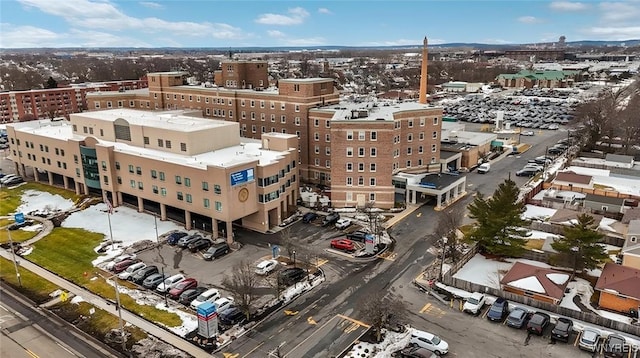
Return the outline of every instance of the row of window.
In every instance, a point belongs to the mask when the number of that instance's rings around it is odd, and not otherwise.
[[[277,175],[274,175],[263,178],[258,178],[257,181],[259,187],[264,187],[278,183],[280,179],[285,177],[286,174],[290,173],[292,169],[296,167],[296,162],[292,160],[291,164],[287,164],[287,166],[283,169],[281,169]],[[292,174],[292,178],[287,181],[286,187],[289,187],[292,182],[296,182],[296,176]]]
[[[349,172],[353,172],[354,167],[353,163],[346,163],[346,171]],[[370,163],[369,166],[369,172],[376,172],[376,167],[377,169],[376,163]],[[364,172],[365,170],[365,163],[357,163],[358,165],[358,172]]]
[[[49,147],[46,145],[41,144],[40,143],[39,148],[41,152],[49,153]],[[55,152],[56,155],[65,156],[65,152],[64,149],[54,148]],[[34,149],[34,144],[33,142],[25,141],[25,146],[28,148]],[[15,139],[15,141],[13,137],[10,140],[12,145],[13,144],[18,144],[16,145],[20,146],[20,141],[19,139]]]
[[[146,104],[146,108],[150,108],[150,101],[140,101],[139,103],[139,107],[141,108],[145,108],[145,104]],[[114,108],[112,101],[106,101],[106,108],[109,109]],[[124,108],[124,101],[120,100],[118,101],[117,102],[117,108]],[[100,109],[101,105],[100,101],[94,101],[94,108],[96,109]],[[131,100],[129,102],[129,107],[131,108],[135,108],[135,101]],[[156,107],[157,109],[157,104]]]
[[[282,114],[284,115],[280,115],[280,124],[286,124],[287,120],[286,115]],[[294,123],[297,127],[301,125],[301,118],[297,116],[294,119]],[[256,112],[250,112],[249,118],[254,122],[257,118]],[[274,124],[276,121],[276,114],[270,114],[270,121]],[[241,111],[241,120],[247,120],[247,115],[245,111]],[[266,121],[266,113],[260,113],[260,121]],[[221,116],[224,117],[224,112],[223,110]],[[230,119],[232,116],[230,112]],[[215,110],[214,113],[215,116]]]
[[[394,136],[393,144],[397,144],[401,143],[401,139],[399,135],[398,136]],[[409,142],[413,141],[413,133],[408,133],[407,136],[407,142]],[[424,132],[420,132],[418,135],[420,141],[424,140],[425,137]],[[432,139],[437,139],[438,137],[437,131],[433,131],[435,132],[432,132]]]
[[[365,179],[363,176],[359,176],[358,178],[357,176],[357,185],[360,186],[364,186],[365,184]],[[371,177],[370,179],[369,177],[369,186],[374,187],[376,186],[376,179],[375,177]],[[353,177],[346,177],[346,185],[349,186],[353,186]]]
[[[346,192],[346,201],[349,202],[353,201],[353,193],[351,192]],[[376,200],[376,196],[375,193],[369,193],[369,201],[372,202]]]
[[[166,140],[159,138],[157,140],[157,146],[161,148],[165,148],[170,149],[172,148],[172,144],[171,140]],[[180,144],[180,149],[183,153],[187,151],[187,147],[186,143],[182,142]],[[150,138],[144,135],[143,140],[143,141],[145,145],[149,145],[150,143]]]

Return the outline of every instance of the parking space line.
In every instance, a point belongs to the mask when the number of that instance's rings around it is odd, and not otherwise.
[[[430,308],[432,304],[431,303],[427,303],[419,312],[419,313],[423,313],[428,309]]]
[[[241,358],[246,358],[250,356],[250,354],[259,349],[265,342],[264,341],[262,342],[252,349],[246,354]]]
[[[577,346],[579,340],[582,333],[583,332],[579,332],[577,336],[576,337],[574,344],[574,346]]]
[[[316,267],[319,267],[329,262],[329,260],[325,259],[321,259],[323,260],[319,260],[316,264]]]

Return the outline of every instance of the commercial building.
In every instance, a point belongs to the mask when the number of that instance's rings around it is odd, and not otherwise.
[[[523,70],[514,74],[500,74],[496,79],[498,83],[503,87],[512,88],[562,88],[573,87],[575,81],[580,80],[580,71],[539,71]]]
[[[72,113],[77,113],[87,109],[86,94],[90,92],[116,92],[140,89],[146,87],[146,79],[138,80],[113,81],[107,82],[74,84],[64,87],[45,89],[37,89],[18,91],[8,91],[0,92],[0,123],[4,123],[46,118],[65,117]]]
[[[126,203],[136,206],[139,211],[151,211],[160,215],[161,220],[172,219],[184,224],[187,229],[196,228],[213,232],[214,237],[225,231],[230,241],[234,223],[262,232],[281,223],[295,207],[298,190],[298,140],[295,135],[279,133],[263,133],[261,140],[240,138],[239,123],[201,118],[198,110],[191,113],[181,111],[151,112],[128,109],[114,109],[70,115],[70,122],[42,120],[9,124],[7,128],[12,158],[19,173],[23,175],[29,170],[39,179],[39,172],[46,173],[49,184],[59,183],[79,194],[93,193],[107,196],[115,206]]]

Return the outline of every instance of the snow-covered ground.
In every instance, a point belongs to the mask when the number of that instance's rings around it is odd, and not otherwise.
[[[459,270],[454,275],[455,278],[471,282],[498,289],[500,288],[500,280],[513,265],[516,262],[521,262],[540,267],[551,267],[548,265],[541,262],[524,259],[508,259],[504,262],[487,259],[482,254],[477,254]]]
[[[352,349],[345,355],[345,358],[388,358],[392,357],[392,353],[402,349],[408,345],[410,340],[410,336],[413,329],[409,328],[406,332],[400,333],[389,331],[386,332],[384,340],[378,344],[374,344],[366,342],[360,342],[354,345]]]
[[[579,174],[592,176],[594,184],[602,185],[608,187],[610,187],[619,192],[625,194],[640,195],[640,181],[632,179],[610,176],[610,171],[608,170],[590,168],[574,166],[570,166],[566,171],[572,171]]]
[[[33,190],[26,190],[23,194],[21,200],[21,205],[17,208],[17,212],[21,212],[25,214],[34,213],[45,213],[70,210],[74,204],[71,200],[65,198],[59,195]]]

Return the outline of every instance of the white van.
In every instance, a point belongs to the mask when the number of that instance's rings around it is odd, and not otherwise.
[[[211,288],[201,294],[194,300],[190,303],[190,307],[195,310],[197,306],[205,302],[212,302],[220,298],[220,294],[218,290],[214,288]]]
[[[479,165],[477,169],[477,173],[481,174],[485,174],[486,173],[490,170],[490,163],[484,163],[480,165]]]
[[[127,269],[119,274],[118,275],[119,278],[124,280],[128,280],[132,277],[135,272],[146,267],[147,266],[144,262],[140,262],[129,266]]]
[[[167,292],[174,286],[179,282],[185,278],[185,276],[181,274],[175,274],[175,275],[168,277],[164,282],[159,284],[156,288],[157,291],[162,293]]]

